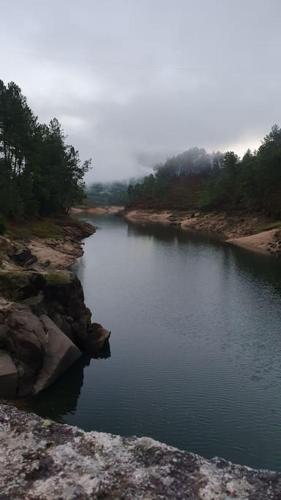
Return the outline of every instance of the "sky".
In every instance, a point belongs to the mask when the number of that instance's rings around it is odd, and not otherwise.
[[[60,120],[69,142],[79,149],[82,160],[93,158],[93,168],[87,177],[87,182],[121,180],[146,174],[154,164],[194,146],[203,147],[210,151],[231,149],[241,155],[249,148],[255,149],[274,123],[281,124],[281,0],[32,0],[0,0],[0,78],[5,82],[14,81],[20,86],[30,105],[41,122],[48,122],[54,115]]]

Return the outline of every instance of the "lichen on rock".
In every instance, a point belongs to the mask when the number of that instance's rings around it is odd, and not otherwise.
[[[260,471],[243,466],[236,465],[221,459],[208,460],[194,454],[182,451],[149,438],[128,438],[102,433],[92,432],[86,433],[74,427],[58,424],[18,410],[11,406],[0,405],[0,484],[1,498],[8,500],[18,500],[23,498],[49,500],[62,499],[148,499],[230,500],[234,498],[242,500],[279,500],[281,496],[281,474],[276,472]]]

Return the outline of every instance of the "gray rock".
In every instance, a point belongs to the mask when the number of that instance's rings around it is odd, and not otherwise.
[[[36,392],[50,384],[58,375],[53,373],[56,354],[58,366],[67,368],[77,359],[80,350],[96,357],[108,342],[109,332],[100,325],[92,322],[90,310],[85,306],[83,290],[80,282],[70,271],[64,271],[45,273],[30,271],[0,271],[0,349],[4,349],[10,354],[18,369],[18,396],[25,396],[33,393],[33,389],[39,375],[41,377],[36,386]],[[41,321],[41,316],[50,318],[53,322],[50,335],[54,340],[54,351],[50,352],[50,341],[47,337],[45,325]],[[63,337],[65,343],[62,347],[62,357],[58,357],[58,345]],[[44,364],[44,380],[41,372]],[[67,340],[65,336],[69,339],[68,348],[66,349]],[[47,364],[51,366],[46,370]],[[1,298],[1,292],[5,297]],[[54,330],[54,324],[58,327]],[[58,371],[62,373],[61,367]]]
[[[86,350],[90,355],[95,356],[101,351],[103,347],[109,339],[111,334],[111,332],[103,327],[101,324],[97,323],[93,323],[90,330],[89,331],[87,339],[87,345]]]
[[[47,340],[46,334],[42,324],[39,318],[33,314],[27,306],[16,304],[11,304],[10,308],[6,311],[6,315],[4,324],[7,328],[6,339],[6,344],[5,348],[11,355],[16,364],[18,371],[18,395],[23,396],[29,394],[33,391],[33,385],[43,364],[44,357]]]
[[[7,397],[15,397],[17,390],[17,380],[18,378],[17,369],[10,355],[4,350],[0,350],[0,397],[4,398]]]
[[[25,498],[37,500],[78,499],[144,499],[149,500],[160,499],[219,500],[235,499],[246,500],[281,500],[281,473],[255,470],[244,466],[235,465],[222,459],[207,460],[195,454],[184,452],[148,438],[126,438],[109,434],[93,432],[86,433],[76,428],[58,424],[18,410],[10,406],[0,405],[0,497],[6,500],[17,500]]]
[[[19,249],[13,253],[10,253],[9,256],[12,261],[21,266],[29,266],[37,262],[37,258],[31,252],[29,248],[24,247],[20,249]]]
[[[34,393],[38,393],[50,385],[78,359],[80,358],[81,354],[80,350],[72,342],[56,325],[48,316],[42,315],[40,319],[43,325],[47,339],[42,367],[38,375],[37,380],[34,386]]]

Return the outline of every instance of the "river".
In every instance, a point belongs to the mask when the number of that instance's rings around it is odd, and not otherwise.
[[[220,456],[231,461],[252,466],[281,470],[281,263],[272,258],[260,256],[215,241],[201,235],[181,232],[173,227],[149,226],[134,226],[115,216],[86,217],[98,227],[97,233],[85,241],[85,253],[76,266],[76,271],[83,284],[86,302],[94,314],[94,319],[112,331],[109,348],[103,359],[81,361],[64,375],[58,382],[32,400],[31,408],[39,414],[89,430],[103,431],[125,435],[145,435],[206,457]]]

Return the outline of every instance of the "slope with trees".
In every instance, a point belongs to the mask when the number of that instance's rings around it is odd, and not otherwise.
[[[128,202],[128,182],[112,182],[110,183],[94,183],[88,187],[87,192],[87,198],[88,204],[92,203],[98,206],[108,206],[112,205],[119,206],[125,206]]]
[[[184,153],[169,159],[164,163],[155,167],[154,173],[146,177],[136,184],[128,187],[129,207],[181,209],[187,210],[192,209],[236,211],[243,210],[262,213],[274,218],[280,218],[281,214],[281,129],[275,124],[269,133],[264,139],[259,149],[253,152],[248,150],[242,159],[232,152],[209,154],[203,149],[193,148]]]
[[[26,98],[22,95],[21,90],[15,83],[11,82],[7,85],[0,81],[0,215],[7,217],[14,217],[30,215],[49,215],[66,213],[73,204],[82,200],[84,189],[83,177],[90,165],[90,160],[81,164],[78,151],[72,146],[66,144],[64,135],[59,121],[55,118],[48,125],[40,124],[27,103]]]

